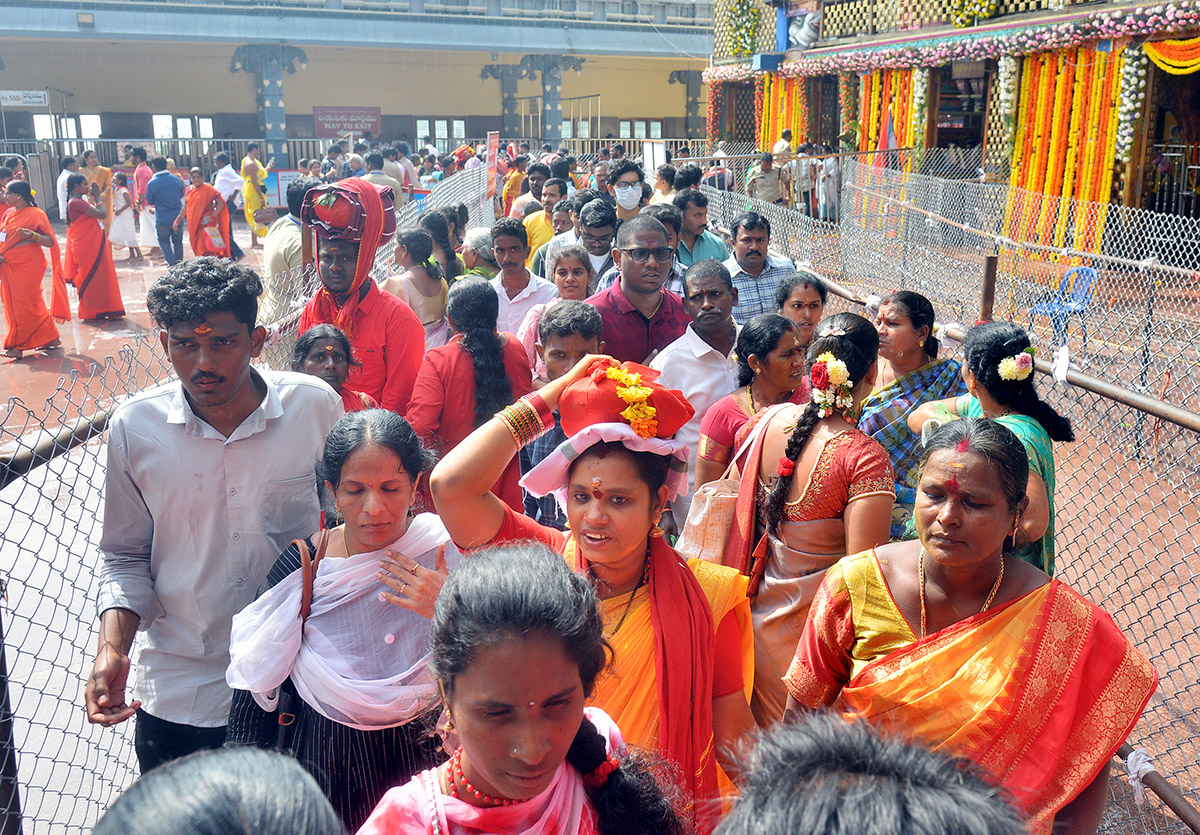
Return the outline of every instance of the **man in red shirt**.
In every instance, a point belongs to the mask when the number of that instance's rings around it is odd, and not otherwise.
[[[299,321],[300,334],[317,324],[333,324],[348,336],[358,365],[353,366],[344,388],[369,395],[386,408],[404,415],[424,353],[424,329],[413,310],[394,295],[381,291],[369,274],[379,247],[389,243],[396,232],[396,219],[392,189],[357,178],[351,178],[309,190],[305,197],[300,216],[301,222],[313,228],[318,241],[317,266],[322,287],[306,306]]]
[[[647,362],[660,350],[683,334],[690,322],[681,298],[663,287],[671,272],[674,252],[667,244],[667,231],[660,221],[647,215],[638,215],[623,222],[618,232],[612,260],[620,272],[618,280],[609,288],[587,299],[599,311],[602,321],[602,337],[608,353],[619,361]]]

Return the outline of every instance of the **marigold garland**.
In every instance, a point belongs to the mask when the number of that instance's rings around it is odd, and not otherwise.
[[[1162,71],[1176,75],[1186,75],[1200,71],[1200,36],[1185,40],[1167,40],[1155,42],[1147,42],[1144,46],[1145,53]]]
[[[804,142],[812,135],[807,80],[800,78],[779,78],[775,76],[766,76],[764,83],[763,112],[756,137],[758,146],[765,150],[771,148],[781,136],[784,129],[791,129],[793,143]]]
[[[657,433],[656,409],[647,402],[653,391],[650,387],[642,385],[640,373],[629,371],[618,366],[610,366],[606,372],[607,378],[614,380],[617,384],[616,392],[622,401],[630,405],[619,414],[629,422],[634,432],[643,438],[654,438]]]

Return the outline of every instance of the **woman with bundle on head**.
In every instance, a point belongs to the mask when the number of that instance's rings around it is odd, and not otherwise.
[[[781,315],[767,313],[752,318],[739,331],[735,349],[739,366],[739,388],[716,402],[702,417],[694,483],[696,488],[721,477],[738,447],[738,438],[745,426],[764,409],[783,402],[805,403],[809,394],[806,353],[800,330],[792,320]]]
[[[918,540],[892,543],[844,558],[829,570],[819,587],[786,681],[790,696],[787,715],[828,706],[905,734],[928,747],[972,759],[1006,789],[1035,832],[1095,833],[1108,792],[1108,761],[1129,734],[1156,687],[1156,672],[1106,614],[1074,591],[1013,554],[1008,543],[1027,505],[1028,458],[1020,441],[1006,427],[992,420],[967,418],[942,425],[927,440],[920,470],[914,515]]]
[[[1074,435],[1069,421],[1039,397],[1034,382],[1033,348],[1028,335],[1022,328],[1008,322],[992,321],[969,329],[963,346],[964,362],[962,373],[968,392],[966,396],[924,404],[910,415],[908,422],[912,431],[919,433],[931,419],[939,425],[961,417],[994,419],[1012,431],[1024,445],[1031,465],[1027,495],[1029,502],[1022,516],[1017,555],[1050,575],[1054,574],[1055,490],[1055,468],[1052,442],[1074,441]]]
[[[755,683],[752,706],[759,725],[765,728],[782,720],[787,694],[782,681],[800,638],[812,599],[827,569],[848,553],[856,553],[888,542],[895,480],[886,451],[856,427],[856,415],[875,378],[879,338],[868,319],[844,312],[821,322],[809,350],[812,390],[808,404],[785,404],[764,418],[761,443],[753,445],[743,468],[742,490],[755,493],[755,501],[743,503],[730,545],[721,561],[752,575],[750,592],[755,634]],[[766,541],[751,559],[751,552],[765,535]]]
[[[433,237],[422,228],[408,228],[397,231],[394,260],[405,272],[390,277],[379,285],[408,304],[420,319],[425,332],[425,350],[447,344],[450,338],[450,331],[446,318],[446,311],[449,286],[438,263],[433,257]]]
[[[736,774],[741,739],[753,725],[747,693],[753,677],[752,642],[745,578],[732,569],[684,558],[668,544],[658,523],[665,506],[687,483],[688,446],[671,438],[694,412],[680,393],[657,384],[654,370],[593,355],[581,359],[571,371],[498,413],[443,458],[430,479],[434,497],[459,548],[476,548],[485,544],[537,540],[564,554],[567,564],[592,579],[596,587],[606,634],[614,652],[612,671],[599,678],[591,703],[609,712],[631,745],[655,749],[678,769],[690,822],[701,833],[710,832],[719,811],[720,779]],[[570,521],[567,533],[540,525],[489,494],[489,487],[516,458],[519,450],[553,425],[556,408],[568,439],[525,475],[521,485],[534,496],[554,495]]]
[[[461,743],[449,761],[388,792],[360,831],[360,835],[501,833],[539,835],[674,835],[684,830],[642,757],[627,751],[619,729],[602,709],[584,706],[609,658],[594,591],[583,577],[570,571],[560,557],[541,545],[529,544],[488,549],[473,556],[449,578],[435,608],[432,667],[445,698],[450,726]]]
[[[70,321],[71,315],[58,243],[48,217],[37,205],[28,182],[13,179],[6,187],[5,199],[9,209],[0,220],[0,301],[3,307],[6,329],[3,345],[5,357],[20,359],[24,350],[45,351],[62,348],[56,321]],[[52,307],[48,311],[43,296],[43,278],[47,265],[45,249],[51,250]]]
[[[347,414],[333,427],[325,443],[320,469],[343,523],[290,546],[271,569],[256,601],[234,617],[227,682],[235,692],[227,729],[227,744],[247,744],[290,752],[316,778],[351,832],[362,824],[387,788],[442,760],[441,743],[433,732],[442,699],[429,671],[430,618],[449,563],[455,566],[462,559],[436,514],[411,514],[418,482],[434,461],[410,426],[393,412],[377,409]],[[310,576],[305,565],[307,555],[317,556]]]
[[[83,320],[111,319],[122,318],[125,314],[111,247],[102,222],[105,216],[105,208],[99,201],[99,188],[96,184],[89,185],[84,174],[75,173],[67,178],[66,186],[69,197],[68,210],[68,226],[63,266],[65,279],[75,287],[79,298],[78,315]]]
[[[472,278],[456,282],[449,292],[447,310],[449,325],[454,335],[448,344],[430,350],[425,354],[405,416],[418,433],[439,454],[447,453],[495,413],[531,390],[531,372],[520,343],[496,330],[499,302],[495,289],[486,280]],[[488,488],[519,513],[523,507],[519,466],[515,458],[499,471]]]
[[[432,254],[434,259],[441,268],[447,282],[451,284],[465,273],[465,267],[450,238],[450,228],[445,216],[437,211],[423,213],[418,220],[419,226],[431,236],[433,248]]]
[[[354,357],[349,340],[342,331],[333,325],[323,324],[310,328],[298,338],[291,357],[291,370],[320,378],[340,395],[346,413],[379,408],[379,404],[370,395],[345,388],[350,369],[362,365]]]
[[[534,374],[535,386],[539,387],[548,381],[546,366],[536,349],[539,323],[544,312],[559,301],[568,300],[584,301],[589,296],[588,289],[595,274],[586,250],[579,244],[569,244],[552,249],[546,259],[547,278],[553,281],[558,292],[558,297],[548,303],[535,305],[529,311],[520,325],[516,334],[523,346]]]
[[[907,417],[923,403],[961,395],[966,392],[961,376],[961,365],[955,360],[938,358],[939,340],[933,336],[934,310],[928,299],[914,292],[900,291],[883,298],[875,324],[879,335],[879,367],[874,389],[862,405],[859,428],[881,443],[890,456],[896,479],[896,498],[892,516],[891,537],[901,538],[912,515],[921,449],[920,436],[908,427]]]

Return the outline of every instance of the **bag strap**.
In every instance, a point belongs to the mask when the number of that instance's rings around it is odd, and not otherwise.
[[[740,479],[741,475],[737,463],[752,446],[761,434],[761,430],[768,418],[769,410],[763,414],[759,422],[747,436],[741,445],[732,456],[724,473],[721,477],[722,480],[733,479]]]
[[[302,575],[302,594],[300,606],[300,614],[302,622],[306,621],[310,613],[316,572],[319,564],[325,554],[328,541],[328,530],[323,530],[319,533],[315,556],[311,555],[307,542],[301,539],[294,540],[292,545],[296,545],[300,554]]]
[[[769,533],[764,533],[760,539],[750,559],[749,580],[746,596],[752,600],[757,594],[758,588],[765,571],[769,547]]]
[[[749,575],[752,567],[751,552],[755,529],[757,480],[759,466],[766,435],[766,427],[784,404],[778,404],[766,410],[742,446],[749,444],[749,453],[744,471],[740,478],[740,485],[734,511],[734,515],[726,545],[726,554],[724,564],[737,568],[741,573]],[[743,453],[740,449],[735,460]]]

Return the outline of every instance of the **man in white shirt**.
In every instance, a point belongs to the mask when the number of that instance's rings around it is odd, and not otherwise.
[[[309,276],[310,282],[304,286],[297,286],[303,279],[303,259],[302,230],[299,215],[307,191],[322,184],[318,177],[302,177],[290,182],[285,193],[289,211],[272,223],[263,242],[263,254],[264,291],[260,300],[259,321],[267,327],[277,323],[290,311],[290,304],[293,300],[310,298],[317,288],[315,273]]]
[[[84,691],[90,722],[112,726],[137,715],[134,743],[142,773],[170,760],[223,744],[232,693],[225,682],[232,616],[252,601],[272,564],[294,538],[311,535],[320,525],[316,469],[325,437],[343,411],[341,399],[327,384],[312,376],[250,368],[267,335],[255,322],[261,283],[255,271],[211,256],[178,263],[149,290],[147,304],[178,379],[143,392],[122,403],[110,419],[98,605],[100,620],[97,657]],[[136,700],[126,700],[130,648],[138,631],[145,632],[138,660]]]
[[[527,231],[523,223],[513,218],[501,218],[491,229],[493,253],[501,271],[490,281],[499,298],[499,312],[497,326],[498,332],[515,334],[529,311],[535,305],[548,303],[558,296],[555,285],[530,272],[525,266],[529,252]]]
[[[397,162],[407,176],[407,184],[415,188],[420,187],[419,173],[416,166],[410,157],[411,151],[409,143],[401,141],[395,145],[398,155]]]
[[[56,193],[60,216],[64,222],[68,220],[67,207],[70,198],[67,193],[66,182],[70,175],[78,172],[78,160],[74,157],[64,157],[60,163],[60,171],[56,184]]]
[[[243,180],[240,174],[231,167],[229,154],[220,151],[215,158],[219,167],[215,173],[213,183],[214,187],[225,201],[228,208],[231,226],[230,235],[231,256],[235,261],[244,257],[244,253],[237,244],[232,229],[233,219],[242,213],[236,203],[236,197],[243,187]]]
[[[716,260],[702,260],[686,270],[684,304],[691,321],[683,335],[666,346],[651,362],[650,367],[660,372],[659,383],[682,392],[695,409],[694,417],[676,432],[675,438],[689,446],[688,489],[674,501],[660,523],[669,534],[682,531],[695,490],[694,477],[701,423],[707,410],[719,400],[738,388],[738,365],[735,350],[739,328],[733,320],[732,309],[737,303],[738,294],[727,269]]]
[[[776,142],[772,149],[772,154],[776,156],[783,155],[789,155],[791,152],[791,145],[792,133],[790,129],[784,129],[781,134],[781,139]]]

